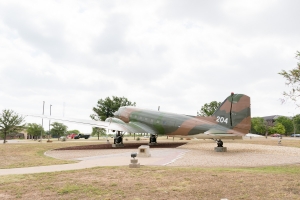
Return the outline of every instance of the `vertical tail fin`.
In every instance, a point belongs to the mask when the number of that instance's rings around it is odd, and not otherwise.
[[[221,125],[226,127],[243,133],[247,133],[250,131],[251,125],[251,114],[250,101],[250,97],[246,95],[242,94],[234,94],[232,93],[231,95],[227,97],[221,105],[215,112],[212,116],[215,117],[217,122]]]

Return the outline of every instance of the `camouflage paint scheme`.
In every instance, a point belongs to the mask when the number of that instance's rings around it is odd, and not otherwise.
[[[248,133],[251,127],[251,120],[250,97],[242,94],[232,94],[227,97],[221,105],[212,116],[206,117],[184,115],[164,112],[141,109],[129,106],[124,107],[120,107],[116,113],[114,118],[109,118],[105,121],[118,126],[115,130],[108,126],[108,129],[135,133],[147,133],[163,135],[167,135],[173,137],[207,138],[221,139],[228,138],[235,138],[239,139],[243,136]]]

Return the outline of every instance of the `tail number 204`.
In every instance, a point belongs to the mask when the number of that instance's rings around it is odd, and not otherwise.
[[[225,123],[227,124],[228,122],[228,118],[224,118],[224,117],[217,116],[216,122]]]

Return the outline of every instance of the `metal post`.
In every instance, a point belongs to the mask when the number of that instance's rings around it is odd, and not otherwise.
[[[295,131],[296,133],[295,129],[296,131],[295,122],[295,118],[294,113],[288,112],[290,113],[294,116],[292,116],[293,120],[293,124],[294,132],[294,138],[296,136]]]
[[[51,120],[49,118],[49,132],[48,135],[49,133],[48,138],[49,139],[50,132],[50,128]],[[50,105],[50,117],[51,115],[51,109],[52,105]]]
[[[294,119],[295,117],[293,115],[293,121],[294,133],[294,138],[296,136],[295,131],[296,127],[295,126],[295,120]]]
[[[44,116],[44,109],[45,101],[43,101],[43,113],[42,113]],[[42,143],[42,131],[41,129],[41,135],[40,140]],[[42,128],[43,126],[43,117],[42,119]]]

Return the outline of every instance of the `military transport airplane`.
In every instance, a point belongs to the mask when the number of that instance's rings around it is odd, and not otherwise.
[[[208,117],[192,116],[158,111],[148,110],[130,106],[121,107],[114,113],[114,117],[107,118],[105,121],[84,120],[59,118],[51,116],[39,115],[29,115],[32,116],[39,117],[63,121],[72,122],[90,125],[94,127],[99,127],[116,132],[119,139],[115,140],[116,144],[120,143],[123,144],[122,137],[125,132],[130,133],[151,133],[150,142],[156,143],[156,139],[157,135],[164,135],[172,137],[190,138],[209,139],[240,139],[250,131],[251,124],[251,120],[250,97],[243,94],[237,94],[231,93],[231,95],[227,97],[213,115]]]

